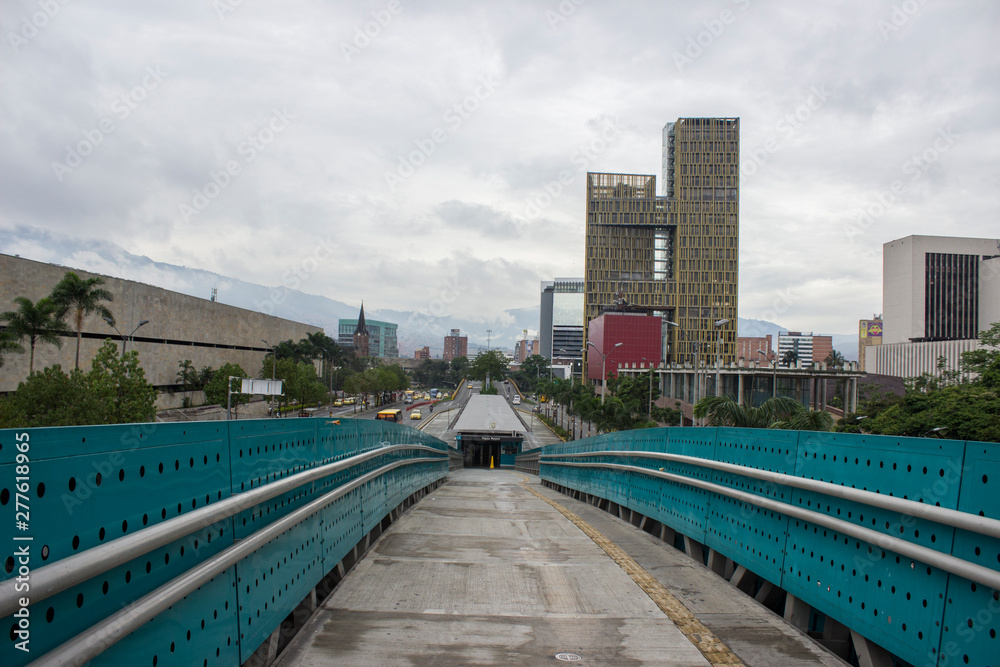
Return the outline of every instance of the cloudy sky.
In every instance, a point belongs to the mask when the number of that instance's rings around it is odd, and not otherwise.
[[[850,333],[861,319],[881,310],[881,246],[910,234],[998,237],[1000,96],[1000,3],[848,0],[823,3],[734,0],[708,2],[484,1],[361,2],[228,0],[139,3],[126,1],[2,0],[0,80],[0,224],[109,240],[134,253],[270,285],[283,285],[372,308],[438,309],[488,324],[508,309],[538,304],[539,280],[583,274],[585,172],[660,173],[661,127],[681,116],[739,116],[742,130],[740,314],[806,330]]]

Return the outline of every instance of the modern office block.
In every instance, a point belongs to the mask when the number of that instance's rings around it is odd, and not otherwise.
[[[739,225],[739,118],[683,118],[663,128],[663,196],[657,196],[655,175],[588,173],[587,192],[584,311],[587,325],[603,312],[631,312],[656,316],[665,322],[661,350],[668,351],[671,362],[692,359],[698,346],[715,345],[721,331],[723,363],[735,361],[738,279]],[[585,341],[591,338],[585,329]]]

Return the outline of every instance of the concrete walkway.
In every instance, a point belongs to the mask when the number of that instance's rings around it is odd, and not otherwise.
[[[844,665],[803,635],[698,564],[649,535],[593,507],[565,497],[514,471],[470,469],[453,472],[445,483],[394,523],[325,601],[277,662],[283,667],[342,665],[532,665],[569,660],[591,665],[704,665],[711,664],[794,665]],[[637,553],[634,561],[624,551]]]

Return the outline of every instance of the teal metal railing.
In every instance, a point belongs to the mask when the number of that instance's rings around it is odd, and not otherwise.
[[[732,428],[666,428],[615,433],[546,447],[539,453],[540,477],[547,482],[614,502],[651,518],[711,548],[914,665],[996,664],[1000,648],[1000,452],[998,444],[916,438]]]
[[[393,510],[414,493],[446,477],[449,466],[449,446],[408,426],[365,420],[330,421],[316,418],[6,430],[0,431],[0,528],[8,548],[0,574],[0,611],[6,618],[0,664],[81,664],[94,655],[94,665],[239,665],[251,656],[317,583]]]

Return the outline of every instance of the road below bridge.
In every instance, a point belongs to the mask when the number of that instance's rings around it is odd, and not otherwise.
[[[651,535],[591,505],[567,497],[541,485],[538,478],[511,470],[453,470],[446,482],[391,525],[325,601],[277,661],[281,667],[318,667],[322,665],[533,665],[575,659],[590,665],[842,665],[846,664],[700,564]]]

